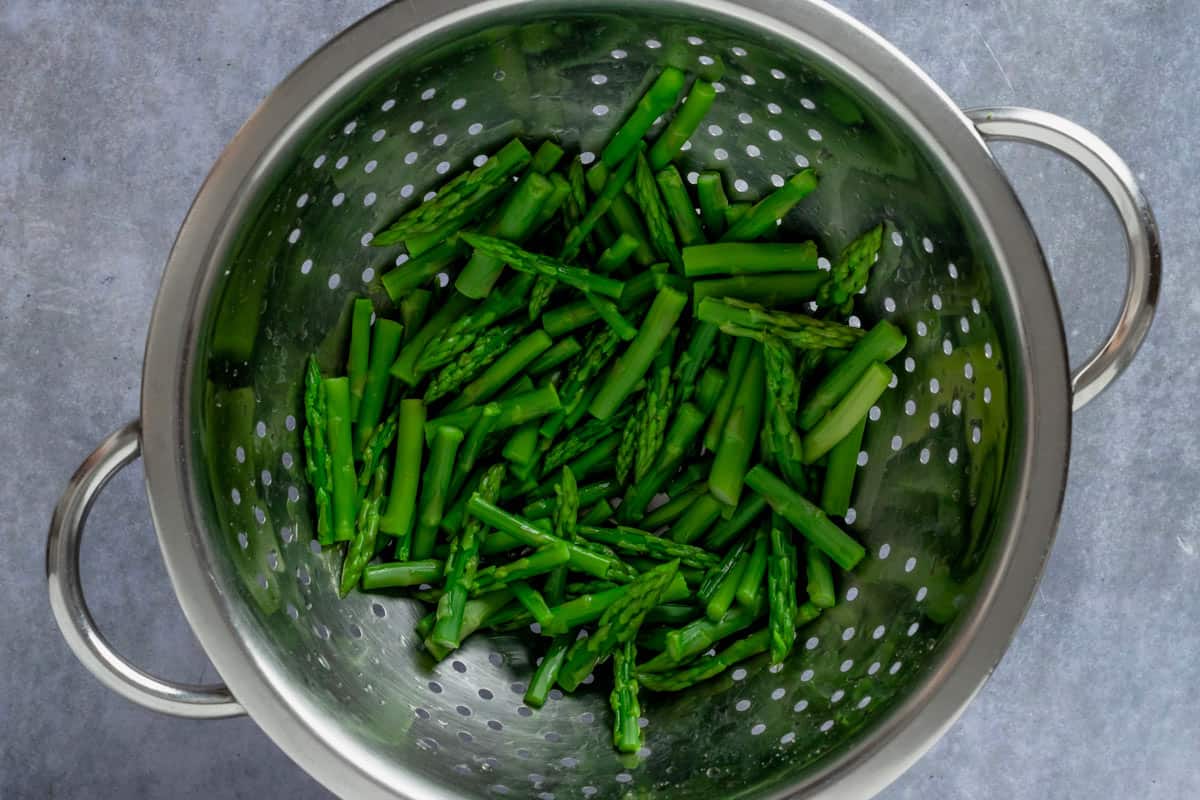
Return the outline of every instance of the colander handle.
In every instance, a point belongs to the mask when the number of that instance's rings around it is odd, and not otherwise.
[[[1081,167],[1108,196],[1124,227],[1128,251],[1128,276],[1121,314],[1105,342],[1072,376],[1073,408],[1077,411],[1093,399],[1127,368],[1148,333],[1156,310],[1161,282],[1162,263],[1160,241],[1154,215],[1130,168],[1109,146],[1083,127],[1048,112],[1018,107],[971,108],[966,113],[986,141],[1013,141],[1034,144],[1066,157]]]
[[[52,516],[47,543],[46,564],[51,607],[68,645],[79,659],[101,682],[122,696],[152,710],[180,717],[203,719],[223,718],[243,714],[244,710],[223,685],[192,685],[165,681],[142,670],[116,652],[98,629],[85,601],[80,578],[79,559],[81,535],[90,510],[99,493],[116,473],[140,454],[140,424],[135,420],[108,436],[81,465],[72,477]]]

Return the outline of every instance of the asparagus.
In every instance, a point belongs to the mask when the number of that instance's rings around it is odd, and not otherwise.
[[[598,296],[590,292],[585,292],[585,301],[593,307],[600,318],[615,331],[622,340],[629,341],[635,337],[638,329],[623,316],[617,304],[606,298]]]
[[[754,342],[748,339],[738,338],[735,343],[729,361],[726,380],[712,413],[704,438],[704,446],[713,453],[717,450],[736,397],[743,382],[743,378],[754,348]]]
[[[704,569],[714,568],[719,562],[717,556],[701,548],[657,537],[647,532],[623,526],[612,529],[584,526],[579,529],[579,533],[587,540],[607,545],[618,551],[634,555],[643,555],[659,561],[678,560],[681,565]]]
[[[595,448],[597,444],[613,434],[624,420],[624,414],[609,420],[590,420],[572,431],[569,436],[551,447],[547,452],[542,464],[542,474],[548,474],[574,459],[587,454]]]
[[[352,438],[348,378],[324,378],[323,383],[325,391],[327,410],[328,450],[331,467],[333,540],[338,541],[353,541],[358,508],[357,497],[357,478],[355,470]]]
[[[698,320],[693,325],[689,334],[688,346],[675,365],[673,383],[676,388],[676,395],[680,402],[691,400],[695,393],[697,380],[714,355],[716,338],[719,332],[716,326]]]
[[[723,564],[712,584],[706,582],[701,588],[706,591],[704,600],[706,617],[713,622],[719,622],[726,614],[734,603],[739,586],[748,566],[751,555],[750,546],[757,540],[753,537],[748,537],[742,540],[742,546],[733,548],[736,555],[728,565]]]
[[[558,411],[561,407],[559,396],[552,385],[547,384],[536,389],[519,394],[498,399],[496,403],[500,411],[496,421],[495,431],[505,430]],[[468,428],[476,422],[481,412],[481,406],[472,406],[430,421],[425,426],[427,439],[431,437],[438,426],[447,425],[463,428]]]
[[[758,305],[730,298],[705,298],[697,306],[697,318],[719,326],[724,333],[763,340],[767,335],[773,335],[796,347],[807,349],[832,348],[850,348],[865,337],[861,330],[837,323],[819,320],[801,314],[768,310]]]
[[[620,435],[614,434],[594,445],[591,450],[576,458],[567,465],[578,478],[585,478],[605,468],[611,467],[619,445]]]
[[[827,514],[833,516],[845,516],[849,507],[856,473],[858,466],[857,461],[861,447],[867,421],[867,417],[863,416],[850,432],[831,448],[828,455],[821,495],[821,508]]]
[[[525,704],[533,708],[541,708],[544,704],[550,691],[557,680],[558,674],[564,661],[570,645],[570,637],[560,636],[553,641],[531,679],[523,699]],[[543,629],[548,627],[543,623]]]
[[[364,590],[371,591],[382,589],[408,587],[434,583],[441,580],[446,567],[443,561],[432,559],[419,561],[397,562],[376,564],[366,566],[363,572],[361,585]]]
[[[667,495],[672,497],[704,481],[710,469],[710,464],[706,464],[701,461],[692,461],[683,469],[676,474],[663,490]]]
[[[806,546],[807,593],[809,601],[818,608],[832,608],[836,602],[836,596],[831,566],[828,557],[817,547],[808,542]]]
[[[563,382],[563,399],[564,417],[556,422],[544,423],[540,433],[551,438],[561,429],[566,414],[575,410],[581,405],[588,386],[615,354],[620,338],[611,328],[604,327],[595,331],[589,338],[583,353],[574,361]]]
[[[601,153],[601,162],[611,168],[621,164],[635,149],[658,118],[674,107],[685,85],[686,77],[682,71],[673,67],[665,67],[636,105],[630,116],[615,133]]]
[[[696,540],[705,533],[721,513],[723,506],[723,502],[713,496],[711,490],[699,496],[692,505],[672,527],[667,535],[673,541],[686,544]]]
[[[506,606],[513,600],[511,591],[501,590],[472,599],[465,604],[459,639],[463,641],[478,629],[487,624]],[[418,623],[416,632],[423,640],[427,650],[436,660],[442,660],[450,653],[429,639],[436,617],[435,613],[430,613]]]
[[[563,149],[555,143],[547,140],[543,142],[535,152],[530,163],[530,171],[544,175],[550,173],[555,167],[564,155]]]
[[[638,248],[639,240],[630,234],[622,233],[613,244],[603,251],[596,262],[595,269],[602,274],[609,274],[619,269],[625,264]]]
[[[436,337],[424,343],[419,357],[414,360],[415,372],[419,374],[446,363],[471,347],[485,330],[490,330],[489,335],[494,335],[498,329],[492,326],[514,312],[524,304],[529,290],[534,280],[533,276],[521,273],[506,281],[504,285],[493,290],[484,302],[465,312],[439,330]],[[456,292],[455,296],[462,296]]]
[[[716,97],[716,91],[712,84],[703,80],[696,80],[691,87],[685,100],[671,121],[659,136],[650,150],[648,158],[651,166],[656,170],[661,170],[677,157],[683,145],[699,126],[711,107]]]
[[[694,399],[697,407],[706,415],[713,412],[723,391],[727,381],[727,375],[720,369],[710,366],[704,370],[697,385]]]
[[[552,346],[551,338],[543,331],[538,330],[529,334],[514,344],[508,345],[508,349],[480,375],[465,386],[459,394],[446,408],[449,413],[488,400],[509,381],[524,370],[526,366]]]
[[[774,229],[777,221],[781,219],[796,205],[817,187],[817,179],[814,170],[806,169],[794,175],[781,187],[756,204],[739,220],[730,226],[722,237],[721,242],[743,242],[755,240]]]
[[[810,241],[799,243],[752,243],[723,241],[715,244],[705,244],[685,247],[682,252],[685,276],[691,278],[719,275],[748,276],[764,273],[810,273],[818,270],[818,254],[816,245]]]
[[[552,620],[550,626],[543,626],[543,633],[553,635],[561,634],[597,620],[615,603],[628,593],[631,584],[613,586],[600,582],[589,584],[571,584],[567,586],[568,593],[577,595],[552,609]],[[688,599],[691,592],[682,576],[677,574],[668,586],[660,600],[664,603],[674,603]]]
[[[463,249],[456,239],[452,239],[416,256],[382,276],[381,282],[390,299],[394,302],[398,302],[409,293],[433,280],[435,276],[446,271],[462,257]]]
[[[344,559],[338,595],[343,598],[359,583],[368,562],[374,557],[380,519],[380,507],[387,470],[386,464],[380,464],[375,470],[370,490],[360,505],[354,537],[348,548]]]
[[[644,528],[652,531],[674,522],[682,516],[701,495],[707,492],[707,486],[703,483],[699,483],[676,495],[672,494],[671,499],[642,518],[640,525]]]
[[[433,292],[423,289],[414,289],[403,297],[399,302],[401,322],[404,327],[404,344],[408,343],[421,329],[426,318],[429,306],[433,296]]]
[[[512,338],[520,332],[523,326],[518,324],[498,325],[488,329],[474,339],[473,343],[459,354],[451,363],[447,363],[429,383],[424,394],[424,401],[430,404],[459,389],[494,362],[508,355]],[[436,365],[423,357],[417,363],[424,369],[431,369]]]
[[[749,627],[761,616],[762,607],[737,606],[725,612],[715,621],[709,617],[698,619],[681,628],[673,631],[667,635],[667,653],[676,663],[681,663],[704,652],[721,640]],[[739,576],[745,570],[735,570]],[[749,556],[743,556],[744,561]]]
[[[768,442],[771,457],[786,479],[794,486],[803,486],[803,450],[802,441],[795,425],[800,392],[799,378],[795,368],[795,353],[777,337],[767,335],[763,340],[763,348],[768,398],[765,412],[766,424],[763,429],[764,451],[768,450]]]
[[[592,575],[599,578],[619,580],[627,574],[624,566],[619,560],[589,551],[575,543],[565,542],[533,525],[529,521],[505,511],[476,493],[467,503],[467,513],[499,531],[506,533],[525,545],[538,548],[562,542],[568,550],[568,563],[573,570]]]
[[[427,321],[420,331],[406,341],[399,355],[389,370],[391,376],[410,386],[416,386],[422,374],[417,369],[417,361],[424,349],[433,341],[441,336],[451,324],[462,317],[472,305],[472,301],[459,293],[455,291],[434,316]]]
[[[604,480],[577,488],[578,502],[578,507],[586,507],[607,498],[618,496],[622,490],[618,482],[611,480]],[[521,513],[529,520],[534,520],[548,518],[554,515],[557,502],[550,498],[542,498],[526,505]]]
[[[611,220],[616,234],[631,236],[637,243],[632,258],[638,265],[647,266],[655,262],[655,251],[650,242],[650,235],[636,204],[628,194],[628,183],[625,192],[613,198],[607,212],[607,219]]]
[[[551,371],[558,367],[582,351],[582,346],[575,337],[567,337],[553,344],[531,363],[527,366],[526,373],[535,377]]]
[[[726,228],[725,211],[729,207],[729,202],[725,193],[721,173],[712,171],[706,171],[699,174],[696,186],[702,220],[710,238],[717,239],[722,236]],[[684,252],[686,266],[687,256]]]
[[[517,428],[503,448],[502,453],[503,457],[519,467],[528,466],[535,458],[538,446],[538,430],[539,424],[536,419],[523,424]]]
[[[678,466],[699,435],[706,416],[692,403],[683,403],[668,430],[658,462],[647,478],[631,488],[620,508],[621,519],[633,521],[640,517],[649,503],[675,472]]]
[[[829,520],[821,510],[789,487],[780,479],[760,464],[749,471],[746,477],[746,484],[764,497],[774,510],[782,516],[805,537],[845,570],[852,570],[866,554],[864,548]]]
[[[403,336],[403,326],[390,320],[379,319],[374,326],[370,354],[363,393],[356,419],[355,436],[356,447],[360,451],[378,425],[386,398],[389,380],[389,368],[396,357]]]
[[[632,157],[625,157],[618,168],[607,178],[595,199],[582,218],[568,233],[559,257],[562,261],[567,262],[574,260],[584,242],[603,215],[607,213],[616,200],[623,199],[621,194],[636,168],[636,159]]]
[[[742,275],[695,281],[692,286],[695,309],[707,298],[730,298],[771,307],[804,301],[815,297],[828,278],[825,272],[813,272]]]
[[[726,552],[718,565],[707,572],[697,591],[696,596],[699,601],[707,607],[720,586],[735,568],[744,568],[739,566],[740,560],[747,551],[754,540],[753,537],[741,537]],[[716,615],[718,619],[724,613],[724,609],[720,609]],[[735,588],[738,581],[734,581]]]
[[[437,605],[434,628],[428,638],[434,646],[448,652],[454,650],[461,644],[463,619],[469,593],[477,587],[477,574],[480,542],[483,532],[483,524],[473,519],[465,523],[461,532],[452,540],[446,564],[444,592]],[[496,464],[486,472],[474,496],[495,500],[506,471],[502,464]],[[503,585],[503,581],[496,581],[495,589]]]
[[[481,410],[479,417],[466,433],[463,443],[459,448],[446,498],[456,497],[467,483],[482,450],[487,437],[494,429],[500,414],[499,404],[489,402]]]
[[[358,475],[358,486],[360,498],[366,494],[371,480],[374,476],[377,468],[382,462],[387,449],[391,444],[397,432],[398,423],[397,416],[394,412],[386,418],[374,431],[362,449],[361,458],[362,465]]]
[[[505,586],[512,581],[522,581],[551,572],[560,566],[566,564],[571,558],[568,541],[556,541],[538,548],[531,554],[502,565],[488,567],[479,571],[471,594],[486,593]]]
[[[553,521],[555,535],[567,542],[577,541],[578,520],[581,498],[576,479],[569,467],[564,467],[560,482],[554,486],[555,502]],[[554,603],[560,603],[564,596],[567,577],[567,569],[562,567],[552,572],[545,583],[546,591]]]
[[[587,298],[546,311],[542,316],[542,327],[553,337],[561,336],[572,331],[602,319],[599,311]],[[656,290],[656,273],[651,269],[641,273],[626,282],[618,308],[625,310],[632,310]]]
[[[750,203],[743,202],[729,204],[724,210],[724,217],[726,230],[737,224],[748,214],[752,207]]]
[[[590,412],[599,419],[605,419],[611,416],[628,396],[647,371],[657,352],[668,338],[687,302],[687,295],[668,287],[659,291],[647,314],[637,335],[626,350],[615,362],[597,395],[590,406]]]
[[[769,539],[768,531],[762,527],[755,535],[753,545],[748,559],[735,593],[736,601],[743,605],[752,607],[758,603],[761,598],[762,587],[767,570]]]
[[[667,210],[665,206],[652,170],[644,156],[639,153],[632,185],[632,195],[641,211],[649,233],[651,244],[659,257],[666,260],[679,272],[683,273],[683,262]]]
[[[518,601],[539,625],[549,624],[550,616],[550,609],[543,595],[524,581],[510,581],[506,586],[511,590]]]
[[[710,492],[714,498],[728,506],[736,506],[740,498],[745,476],[759,435],[763,413],[764,389],[764,359],[761,347],[755,347],[751,354],[718,444],[708,482]]]
[[[606,660],[615,648],[635,638],[647,612],[660,603],[664,593],[675,577],[678,569],[678,562],[671,561],[641,575],[630,584],[624,594],[603,613],[593,634],[586,638],[577,640],[571,647],[559,674],[558,682],[566,691],[574,691],[598,664]]]
[[[610,705],[614,713],[613,744],[620,753],[636,753],[642,747],[642,736],[639,721],[641,710],[638,700],[638,682],[635,671],[637,649],[634,641],[630,639],[613,651],[613,688],[610,694]]]
[[[303,434],[305,453],[305,469],[307,480],[314,493],[318,540],[323,546],[334,542],[332,511],[333,487],[332,472],[333,468],[328,446],[327,391],[315,357],[310,357],[306,365],[304,402],[306,423]]]
[[[517,140],[513,140],[473,171],[464,173],[447,184],[434,199],[415,207],[373,238],[371,244],[375,246],[388,246],[420,234],[432,234],[470,221],[495,200],[498,194],[509,186],[509,177],[528,164],[531,158],[527,149]]]
[[[736,642],[714,656],[692,666],[666,673],[638,672],[639,684],[652,691],[659,692],[681,691],[718,675],[737,663],[767,651],[770,646],[769,631],[763,630]]]
[[[876,261],[882,243],[883,225],[877,225],[845,248],[833,264],[830,273],[830,279],[822,287],[818,297],[818,303],[823,307],[830,308],[839,307],[851,300],[866,284],[869,271]]]
[[[359,298],[354,301],[353,307],[349,351],[347,359],[347,374],[350,384],[350,412],[356,420],[365,385],[370,346],[370,330],[372,317],[374,313],[373,304],[369,299]]]
[[[711,550],[718,550],[724,547],[747,528],[766,510],[767,502],[760,494],[743,496],[734,513],[727,519],[718,524],[706,538],[704,542],[705,547]]]
[[[571,266],[560,260],[527,251],[509,242],[493,237],[470,233],[462,233],[462,240],[479,251],[502,259],[510,266],[520,271],[552,278],[581,291],[590,291],[607,297],[620,298],[623,287],[622,282],[579,267]]]
[[[401,401],[398,414],[398,432],[391,490],[385,512],[380,521],[380,530],[397,537],[396,553],[398,561],[407,561],[411,550],[411,540],[424,438],[425,406],[421,400],[407,399]]]
[[[580,519],[580,524],[596,526],[609,521],[613,515],[613,507],[605,500],[601,500],[592,505],[584,514]]]
[[[416,560],[424,560],[432,555],[437,532],[442,516],[457,451],[464,437],[462,429],[446,425],[439,425],[432,439],[429,460],[421,481],[420,513],[412,539],[411,557]]]
[[[873,362],[886,362],[903,350],[907,342],[905,335],[894,325],[886,321],[881,321],[859,340],[845,357],[834,366],[813,392],[800,412],[799,421],[801,429],[809,431],[836,404],[846,395]]]
[[[637,443],[634,470],[635,480],[640,481],[646,477],[656,461],[663,444],[669,416],[674,404],[675,387],[671,379],[676,332],[672,333],[655,356],[648,386],[642,397],[641,421],[637,431]]]
[[[892,371],[882,364],[877,362],[871,364],[845,396],[808,431],[803,441],[805,463],[812,463],[824,455],[840,441],[849,435],[887,388],[894,377]]]
[[[522,178],[501,211],[495,229],[495,237],[512,242],[521,243],[535,230],[541,211],[553,192],[553,186],[549,180],[534,171]],[[498,256],[481,252],[477,250],[465,266],[455,282],[455,288],[465,296],[477,299],[487,296],[499,278],[504,268],[504,260]]]

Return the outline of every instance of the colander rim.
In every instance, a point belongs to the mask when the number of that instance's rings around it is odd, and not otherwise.
[[[316,714],[237,627],[237,609],[213,578],[204,532],[200,530],[191,420],[202,314],[242,216],[305,127],[370,77],[373,68],[426,37],[438,37],[481,16],[581,7],[553,0],[410,0],[383,7],[331,39],[278,86],[247,121],[216,162],[182,224],[164,270],[149,329],[143,372],[141,402],[146,483],[155,527],[172,584],[191,627],[229,688],[258,724],[296,762],[336,794],[365,798],[451,798],[450,792],[371,753],[335,730],[319,730]],[[1030,444],[1012,468],[1018,481],[1002,532],[1002,547],[971,608],[960,618],[958,631],[906,700],[887,713],[870,734],[792,785],[765,787],[766,797],[867,797],[879,791],[915,762],[955,720],[998,663],[1030,603],[1054,535],[1065,486],[1070,439],[1070,390],[1065,338],[1056,298],[1036,235],[1005,176],[968,119],[929,77],[886,41],[853,18],[819,0],[656,0],[646,5],[724,15],[825,56],[894,107],[941,162],[986,235],[1013,306],[1019,347],[1010,356],[1024,378],[1018,403],[1028,412],[1014,420],[1013,435]],[[589,0],[588,7],[617,6],[616,0]]]

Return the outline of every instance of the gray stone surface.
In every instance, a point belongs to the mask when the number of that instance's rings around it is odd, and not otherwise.
[[[136,414],[143,338],[160,271],[179,221],[213,159],[260,99],[306,54],[376,4],[368,0],[220,0],[158,3],[10,0],[0,3],[0,447],[6,463],[0,490],[0,797],[327,797],[248,721],[184,722],[144,712],[103,689],[69,654],[49,614],[42,574],[45,525],[58,492],[78,462],[104,434]],[[1200,69],[1200,7],[1192,0],[906,0],[840,0],[919,63],[962,105],[1016,103],[1057,111],[1093,129],[1129,160],[1156,207],[1164,238],[1167,272],[1160,315],[1147,346],[1127,375],[1077,417],[1070,483],[1057,543],[1027,621],[994,677],[954,728],[883,798],[1179,798],[1200,796],[1200,728],[1196,691],[1200,681],[1200,528],[1195,499],[1200,480],[1200,430],[1193,417],[1200,293],[1193,275],[1200,242],[1195,141],[1200,112],[1194,96]],[[139,472],[131,468],[103,495],[83,548],[85,583],[97,616],[117,646],[159,673],[199,681],[215,677],[177,608],[153,539]],[[1000,152],[1037,225],[1053,267],[1076,361],[1100,339],[1118,307],[1124,257],[1111,213],[1080,173],[1044,154],[1009,146]]]

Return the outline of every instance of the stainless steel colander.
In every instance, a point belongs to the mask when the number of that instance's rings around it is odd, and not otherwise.
[[[951,723],[1000,658],[1029,602],[1051,542],[1066,478],[1071,413],[1122,371],[1148,330],[1158,292],[1160,261],[1154,221],[1125,164],[1090,134],[1054,116],[1015,108],[962,113],[906,59],[852,20],[814,0],[646,0],[635,4],[614,0],[409,0],[368,17],[313,56],[262,105],[218,161],[183,225],[163,279],[148,338],[140,420],[108,438],[75,475],[52,521],[47,555],[52,604],[65,636],[81,660],[112,689],[155,710],[190,718],[248,713],[298,764],[345,797],[862,797],[874,793],[914,761]],[[814,165],[822,176],[822,189],[785,221],[791,231],[832,253],[883,215],[896,226],[858,311],[864,324],[887,318],[906,329],[910,343],[896,383],[871,413],[852,510],[844,520],[871,553],[858,572],[840,577],[841,604],[803,632],[798,654],[777,668],[755,659],[685,695],[646,697],[645,749],[624,757],[610,747],[607,690],[597,683],[534,712],[522,704],[523,685],[541,648],[523,636],[477,636],[437,666],[416,648],[412,630],[420,611],[411,601],[359,594],[336,599],[338,556],[313,543],[298,424],[303,358],[342,340],[347,302],[404,257],[369,245],[371,232],[512,135],[555,138],[570,149],[596,150],[660,66],[725,66],[717,104],[682,156],[682,171],[719,167],[740,199],[760,196],[801,166]],[[163,557],[187,618],[228,686],[191,687],[148,676],[110,649],[87,612],[79,581],[77,545],[90,504],[111,475],[141,451]],[[1080,163],[1112,198],[1128,234],[1130,271],[1122,315],[1106,345],[1071,378],[1053,286],[1029,223],[983,139],[1015,139],[1046,146]]]

